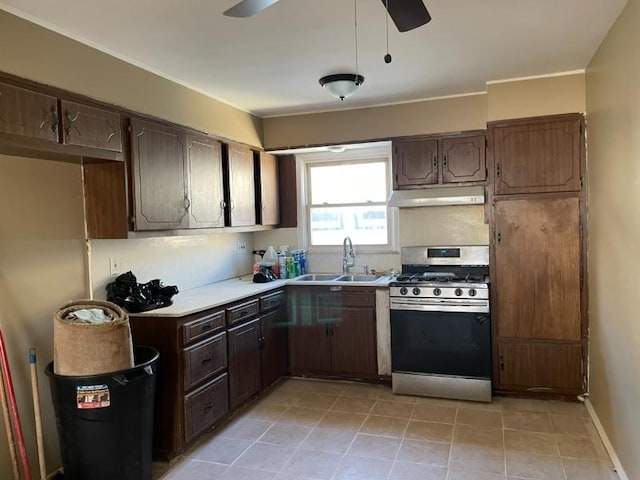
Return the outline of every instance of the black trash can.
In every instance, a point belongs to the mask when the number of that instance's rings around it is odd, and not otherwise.
[[[105,374],[86,376],[64,376],[55,374],[52,361],[46,368],[45,372],[49,378],[57,426],[65,480],[151,480],[153,418],[156,375],[159,352],[151,347],[137,346],[134,350],[135,364],[133,368]]]

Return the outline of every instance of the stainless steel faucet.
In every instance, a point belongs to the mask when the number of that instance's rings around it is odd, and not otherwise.
[[[342,262],[342,274],[349,274],[349,268],[355,266],[355,253],[352,242],[349,236],[346,236],[343,241]],[[347,253],[347,243],[349,246],[349,250]]]

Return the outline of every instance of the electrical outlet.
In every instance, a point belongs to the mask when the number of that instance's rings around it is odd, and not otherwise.
[[[119,275],[121,272],[121,266],[120,257],[109,257],[109,267],[110,275],[115,276],[115,275]]]
[[[238,240],[240,241],[237,241],[236,253],[240,255],[240,254],[244,254],[247,253],[247,246],[245,241],[244,241]]]

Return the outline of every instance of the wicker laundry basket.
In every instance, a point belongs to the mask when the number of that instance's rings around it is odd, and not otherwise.
[[[54,315],[54,369],[56,374],[60,375],[77,376],[94,375],[134,368],[134,357],[129,319],[127,313],[119,306],[111,302],[92,300],[80,300],[63,305]],[[95,309],[100,309],[114,320],[103,324],[92,324],[80,322],[69,318],[70,313],[83,309]]]

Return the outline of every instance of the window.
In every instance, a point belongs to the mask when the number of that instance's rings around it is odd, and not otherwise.
[[[299,156],[303,161],[305,176],[303,180],[306,204],[305,217],[307,248],[321,250],[328,247],[341,245],[347,235],[360,250],[385,251],[393,248],[395,212],[387,206],[390,186],[390,149],[386,143],[383,147],[369,148],[337,154],[326,153]]]

